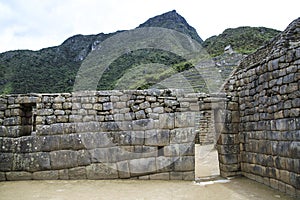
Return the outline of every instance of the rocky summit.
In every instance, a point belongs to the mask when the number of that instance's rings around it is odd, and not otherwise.
[[[203,41],[198,34],[194,28],[188,24],[186,20],[174,10],[169,12],[168,12],[158,16],[151,18],[144,23],[139,26],[138,28],[145,27],[159,27],[171,29],[181,32],[188,35],[193,39],[200,43],[203,43]]]

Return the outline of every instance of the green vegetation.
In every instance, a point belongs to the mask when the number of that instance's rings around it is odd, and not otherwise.
[[[149,88],[155,84],[163,80],[167,77],[169,77],[175,73],[173,69],[165,65],[156,63],[151,63],[147,64],[144,64],[138,65],[127,70],[121,78],[117,80],[115,87],[117,89],[144,89]]]
[[[23,93],[41,93],[72,92],[73,87],[77,73],[82,63],[87,56],[96,46],[109,37],[119,32],[110,34],[86,35],[88,36],[78,35],[74,36],[68,39],[59,46],[47,48],[37,51],[22,50],[5,52],[0,54],[0,94]],[[209,68],[200,73],[192,65],[200,61],[186,60],[173,53],[155,49],[141,49],[123,55],[114,61],[104,72],[98,84],[97,89],[101,90],[114,89],[146,89],[166,79],[177,87],[178,86],[192,88],[196,91],[200,91],[207,92],[206,83],[208,79],[215,80],[214,75]],[[230,44],[236,52],[246,54],[253,52],[267,41],[279,33],[279,31],[261,27],[257,28],[243,27],[232,29],[226,29],[221,35],[212,37],[203,42],[193,27],[188,24],[185,19],[176,13],[176,11],[173,11],[154,17],[139,26],[140,27],[160,27],[172,29],[186,34],[203,45],[213,58],[221,73],[224,79],[238,63],[242,56],[238,55],[226,57],[223,56],[224,47]],[[203,58],[198,58],[203,60],[208,59],[207,53]],[[222,63],[232,63],[229,65],[222,65]],[[180,80],[180,76],[185,77]]]
[[[10,52],[14,55],[10,58],[5,58],[5,55],[0,57],[0,64],[1,68],[8,69],[2,76],[1,93],[17,93],[40,92],[62,92],[62,89],[68,90],[68,80],[72,80],[72,76],[74,76],[71,71],[75,72],[76,63],[66,60],[62,58],[56,59],[59,61],[55,63],[55,54],[52,48],[43,52],[22,51]]]
[[[129,70],[134,73],[140,72],[142,70],[137,68],[139,67],[137,66],[154,63],[161,64],[168,67],[172,68],[173,73],[167,73],[162,70],[166,68],[160,69],[156,68],[157,71],[150,69],[151,65],[145,65],[149,68],[144,68],[142,73],[140,73],[140,77],[144,77],[144,80],[140,80],[141,84],[139,85],[134,84],[134,86],[128,85],[126,86],[130,88],[141,89],[145,89],[145,85],[150,86],[156,83],[155,79],[156,80],[161,80],[161,74],[165,74],[162,76],[166,78],[166,74],[172,75],[179,72],[189,69],[193,66],[182,58],[174,53],[168,52],[162,50],[154,49],[141,49],[136,51],[126,54],[120,57],[111,64],[104,72],[99,82],[98,87],[99,90],[107,90],[114,89],[117,84],[124,74],[128,73],[128,69]],[[132,71],[133,67],[136,71]]]
[[[71,92],[74,84],[76,74],[82,62],[82,61],[89,52],[94,41],[102,41],[110,35],[101,34],[96,35],[84,36],[80,35],[74,36],[68,39],[60,46],[43,49],[38,51],[20,50],[7,52],[0,54],[0,94],[15,93],[28,93],[33,92],[40,93]]]
[[[209,38],[203,43],[203,47],[207,49],[208,53],[214,57],[220,55],[224,53],[224,49],[227,45],[231,45],[234,51],[238,53],[244,54],[248,54],[252,53],[268,41],[280,33],[280,31],[268,28],[262,27],[239,27],[237,28],[231,28],[227,29],[221,34],[217,36],[213,36]]]

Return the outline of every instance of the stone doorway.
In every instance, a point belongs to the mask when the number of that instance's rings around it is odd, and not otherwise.
[[[216,177],[220,175],[219,165],[218,154],[217,149],[216,149],[214,144],[209,144],[205,145],[195,144],[195,179],[198,180],[206,178],[211,178]]]
[[[23,136],[31,135],[31,133],[35,131],[36,127],[36,121],[35,110],[36,104],[34,103],[22,103],[20,107],[21,127],[21,131]]]
[[[210,180],[220,176],[220,172],[218,154],[217,145],[217,141],[219,138],[220,129],[224,123],[223,118],[222,110],[224,109],[224,104],[223,100],[219,100],[215,102],[210,102],[205,104],[199,109],[199,113],[196,118],[196,122],[195,127],[197,131],[195,143],[195,179],[198,180],[206,179]]]

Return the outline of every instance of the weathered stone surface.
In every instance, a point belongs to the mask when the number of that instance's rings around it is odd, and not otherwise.
[[[178,157],[180,158],[178,159],[174,162],[174,170],[177,171],[183,171],[181,172],[188,171],[193,171],[195,168],[195,160],[194,156],[186,156],[182,157]]]
[[[69,169],[65,169],[61,170],[58,170],[58,179],[63,180],[68,180],[69,179],[68,170]]]
[[[65,102],[65,97],[61,96],[58,96],[54,98],[54,102],[57,103],[61,103]]]
[[[116,155],[114,155],[110,156],[110,148],[96,148],[98,149],[93,149],[89,151],[89,152],[91,156],[91,162],[94,163],[101,163],[108,162],[109,159],[112,160],[116,161],[117,159],[116,160]]]
[[[58,116],[66,114],[65,113],[65,111],[63,110],[55,110],[54,113],[54,115]]]
[[[21,123],[21,117],[16,116],[16,117],[5,118],[3,121],[3,125],[5,126],[9,126],[20,125]]]
[[[35,103],[39,101],[39,98],[38,97],[30,96],[20,96],[16,98],[15,101],[17,103],[24,103],[22,104],[31,103]]]
[[[175,116],[175,128],[193,127],[195,126],[195,113],[193,112],[187,112],[183,113],[176,113]]]
[[[68,170],[69,179],[71,180],[86,179],[87,177],[86,167],[79,167],[75,168],[72,168]]]
[[[12,170],[14,157],[13,153],[1,153],[0,156],[0,171],[10,171]]]
[[[129,166],[131,175],[136,176],[136,175],[147,174],[156,172],[156,161],[154,157],[150,158],[145,158],[130,160],[129,162]]]
[[[153,110],[154,113],[164,113],[164,108],[162,107],[154,107]]]
[[[183,180],[183,172],[170,172],[170,180]]]
[[[136,115],[136,119],[139,119],[137,120],[141,119],[145,119],[146,118],[146,114],[145,114],[144,110],[139,110],[141,111],[138,111],[134,114]]]
[[[144,131],[123,131],[118,133],[118,140],[119,138],[118,144],[123,145],[143,145],[145,140],[145,135]]]
[[[22,135],[21,131],[21,127],[19,126],[1,126],[0,130],[2,137],[20,137]]]
[[[156,102],[156,100],[157,100],[155,96],[146,96],[146,101],[152,102]]]
[[[178,156],[183,152],[180,152],[180,144],[171,144],[169,145],[164,147],[163,150],[163,155],[166,156]]]
[[[58,173],[58,171],[51,170],[53,171],[43,171],[35,172],[32,174],[32,178],[35,180],[57,180],[59,178]]]
[[[238,162],[237,155],[235,154],[227,154],[219,156],[219,159],[221,163],[232,164],[236,164]]]
[[[218,152],[221,154],[233,154],[231,153],[235,154],[239,153],[239,145],[224,145],[220,146],[219,144],[218,148]]]
[[[6,103],[2,103],[1,101],[0,106],[0,111],[3,111],[7,109],[7,104]]]
[[[226,165],[220,164],[220,170],[229,172],[238,171],[240,168],[241,167],[237,164],[232,164]],[[244,171],[249,171],[245,168],[242,168],[246,170]]]
[[[69,115],[69,122],[82,122],[82,116],[80,115]]]
[[[145,144],[147,145],[164,146],[168,145],[170,140],[170,131],[168,130],[148,130],[150,131],[145,131]]]
[[[104,122],[100,124],[101,129],[99,130],[104,131],[110,132],[113,131],[117,131],[122,130],[121,127],[122,123],[120,122],[114,122],[111,120],[107,121],[109,122]],[[106,119],[110,118],[110,116],[106,116],[109,117],[107,118]]]
[[[167,107],[171,107],[179,105],[179,102],[175,100],[173,100],[165,99],[164,101],[164,105]]]
[[[118,172],[119,176],[119,178],[130,178],[130,172],[129,165],[128,161],[120,161],[122,162],[118,162],[117,165]]]
[[[154,174],[149,176],[149,179],[152,180],[169,180],[170,178],[170,174],[168,173],[157,173],[159,174]]]
[[[193,142],[195,139],[196,133],[194,128],[180,128],[178,129],[174,129],[170,131],[170,143],[178,144],[181,143],[186,143]]]
[[[286,190],[285,191],[288,195],[292,196],[296,196],[296,191],[295,187],[291,186],[287,184],[286,185]],[[268,184],[267,184],[265,185],[270,185]]]
[[[112,163],[99,163],[97,164],[92,164],[86,167],[87,174],[87,178],[90,179],[114,179],[118,178],[118,173],[116,164]]]
[[[300,159],[300,142],[293,141],[290,145],[291,157],[295,159]]]
[[[48,152],[57,150],[61,149],[59,147],[61,137],[56,135],[57,136],[42,136],[37,138],[37,143],[36,147],[41,148],[39,149],[44,152]],[[40,144],[41,144],[40,147],[37,145]]]
[[[77,155],[78,165],[81,166],[86,166],[91,164],[91,160],[90,153],[86,150],[79,150],[78,152],[77,150]]]
[[[52,105],[53,109],[57,110],[61,110],[63,108],[62,103],[55,103],[53,104]]]
[[[38,153],[22,154],[15,154],[14,157],[13,166],[13,170],[18,171],[28,171],[32,172],[44,170],[49,170],[50,168],[50,162],[49,153],[39,152]]]
[[[67,110],[68,109],[72,109],[73,104],[70,102],[64,102],[63,105],[63,109]],[[75,108],[74,107],[74,109],[75,109]]]
[[[32,173],[20,171],[15,171],[17,172],[6,172],[6,179],[9,181],[27,180],[31,180],[32,178]]]
[[[113,109],[113,105],[112,102],[105,102],[107,103],[103,103],[103,109],[104,111],[111,110]]]
[[[144,130],[148,130],[153,129],[154,125],[154,121],[151,119],[139,119],[141,120],[136,120],[132,122],[133,128],[133,130],[138,130],[136,131]]]
[[[147,101],[145,102],[144,102],[139,105],[140,109],[146,109],[151,107],[150,103]]]
[[[53,109],[41,109],[43,110],[38,110],[37,113],[37,115],[44,116],[48,116],[53,114]]]
[[[298,191],[300,188],[300,175],[292,172],[288,175],[290,175],[290,182],[292,186],[294,186]]]
[[[195,179],[195,172],[193,171],[189,171],[191,172],[183,172],[183,180],[188,181],[194,181]]]
[[[62,150],[60,151],[55,151],[50,153],[51,164],[51,168],[54,169],[63,169],[76,167],[78,165],[77,162],[77,154],[75,151],[67,150]]]
[[[100,132],[96,133],[89,133],[81,134],[81,140],[83,145],[85,149],[92,149],[104,147],[108,147],[113,146],[113,138],[111,134],[109,133],[103,132]]]
[[[139,176],[138,179],[141,180],[150,180],[150,176],[148,175],[144,175],[146,176]]]
[[[135,146],[135,153],[132,158],[142,158],[155,157],[159,156],[160,150],[158,152],[158,148],[159,148],[161,147],[151,146]]]
[[[4,172],[0,172],[0,181],[6,181],[6,177]]]
[[[156,158],[156,168],[158,172],[168,172],[173,171],[174,167],[174,162],[176,161],[176,157],[170,157],[160,156]]]
[[[0,152],[7,153],[12,153],[16,152],[16,151],[18,144],[18,139],[13,138],[9,138],[1,137],[0,140],[0,146],[1,144]]]
[[[160,128],[163,129],[174,129],[175,123],[175,117],[174,113],[166,113],[164,114],[160,114],[159,116]]]
[[[186,143],[180,144],[180,155],[183,156],[194,156],[195,154],[195,143],[193,142],[189,143]]]

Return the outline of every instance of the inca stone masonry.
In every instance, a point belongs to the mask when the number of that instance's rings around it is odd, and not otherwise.
[[[242,175],[294,196],[300,196],[300,65],[300,17],[289,25],[287,29],[255,53],[245,58],[223,87],[223,93],[215,94],[186,94],[179,90],[101,91],[79,93],[10,95],[0,96],[0,180],[63,179],[111,179],[124,178],[186,180],[194,180],[194,143],[203,144],[217,142],[221,175],[224,177]]]

